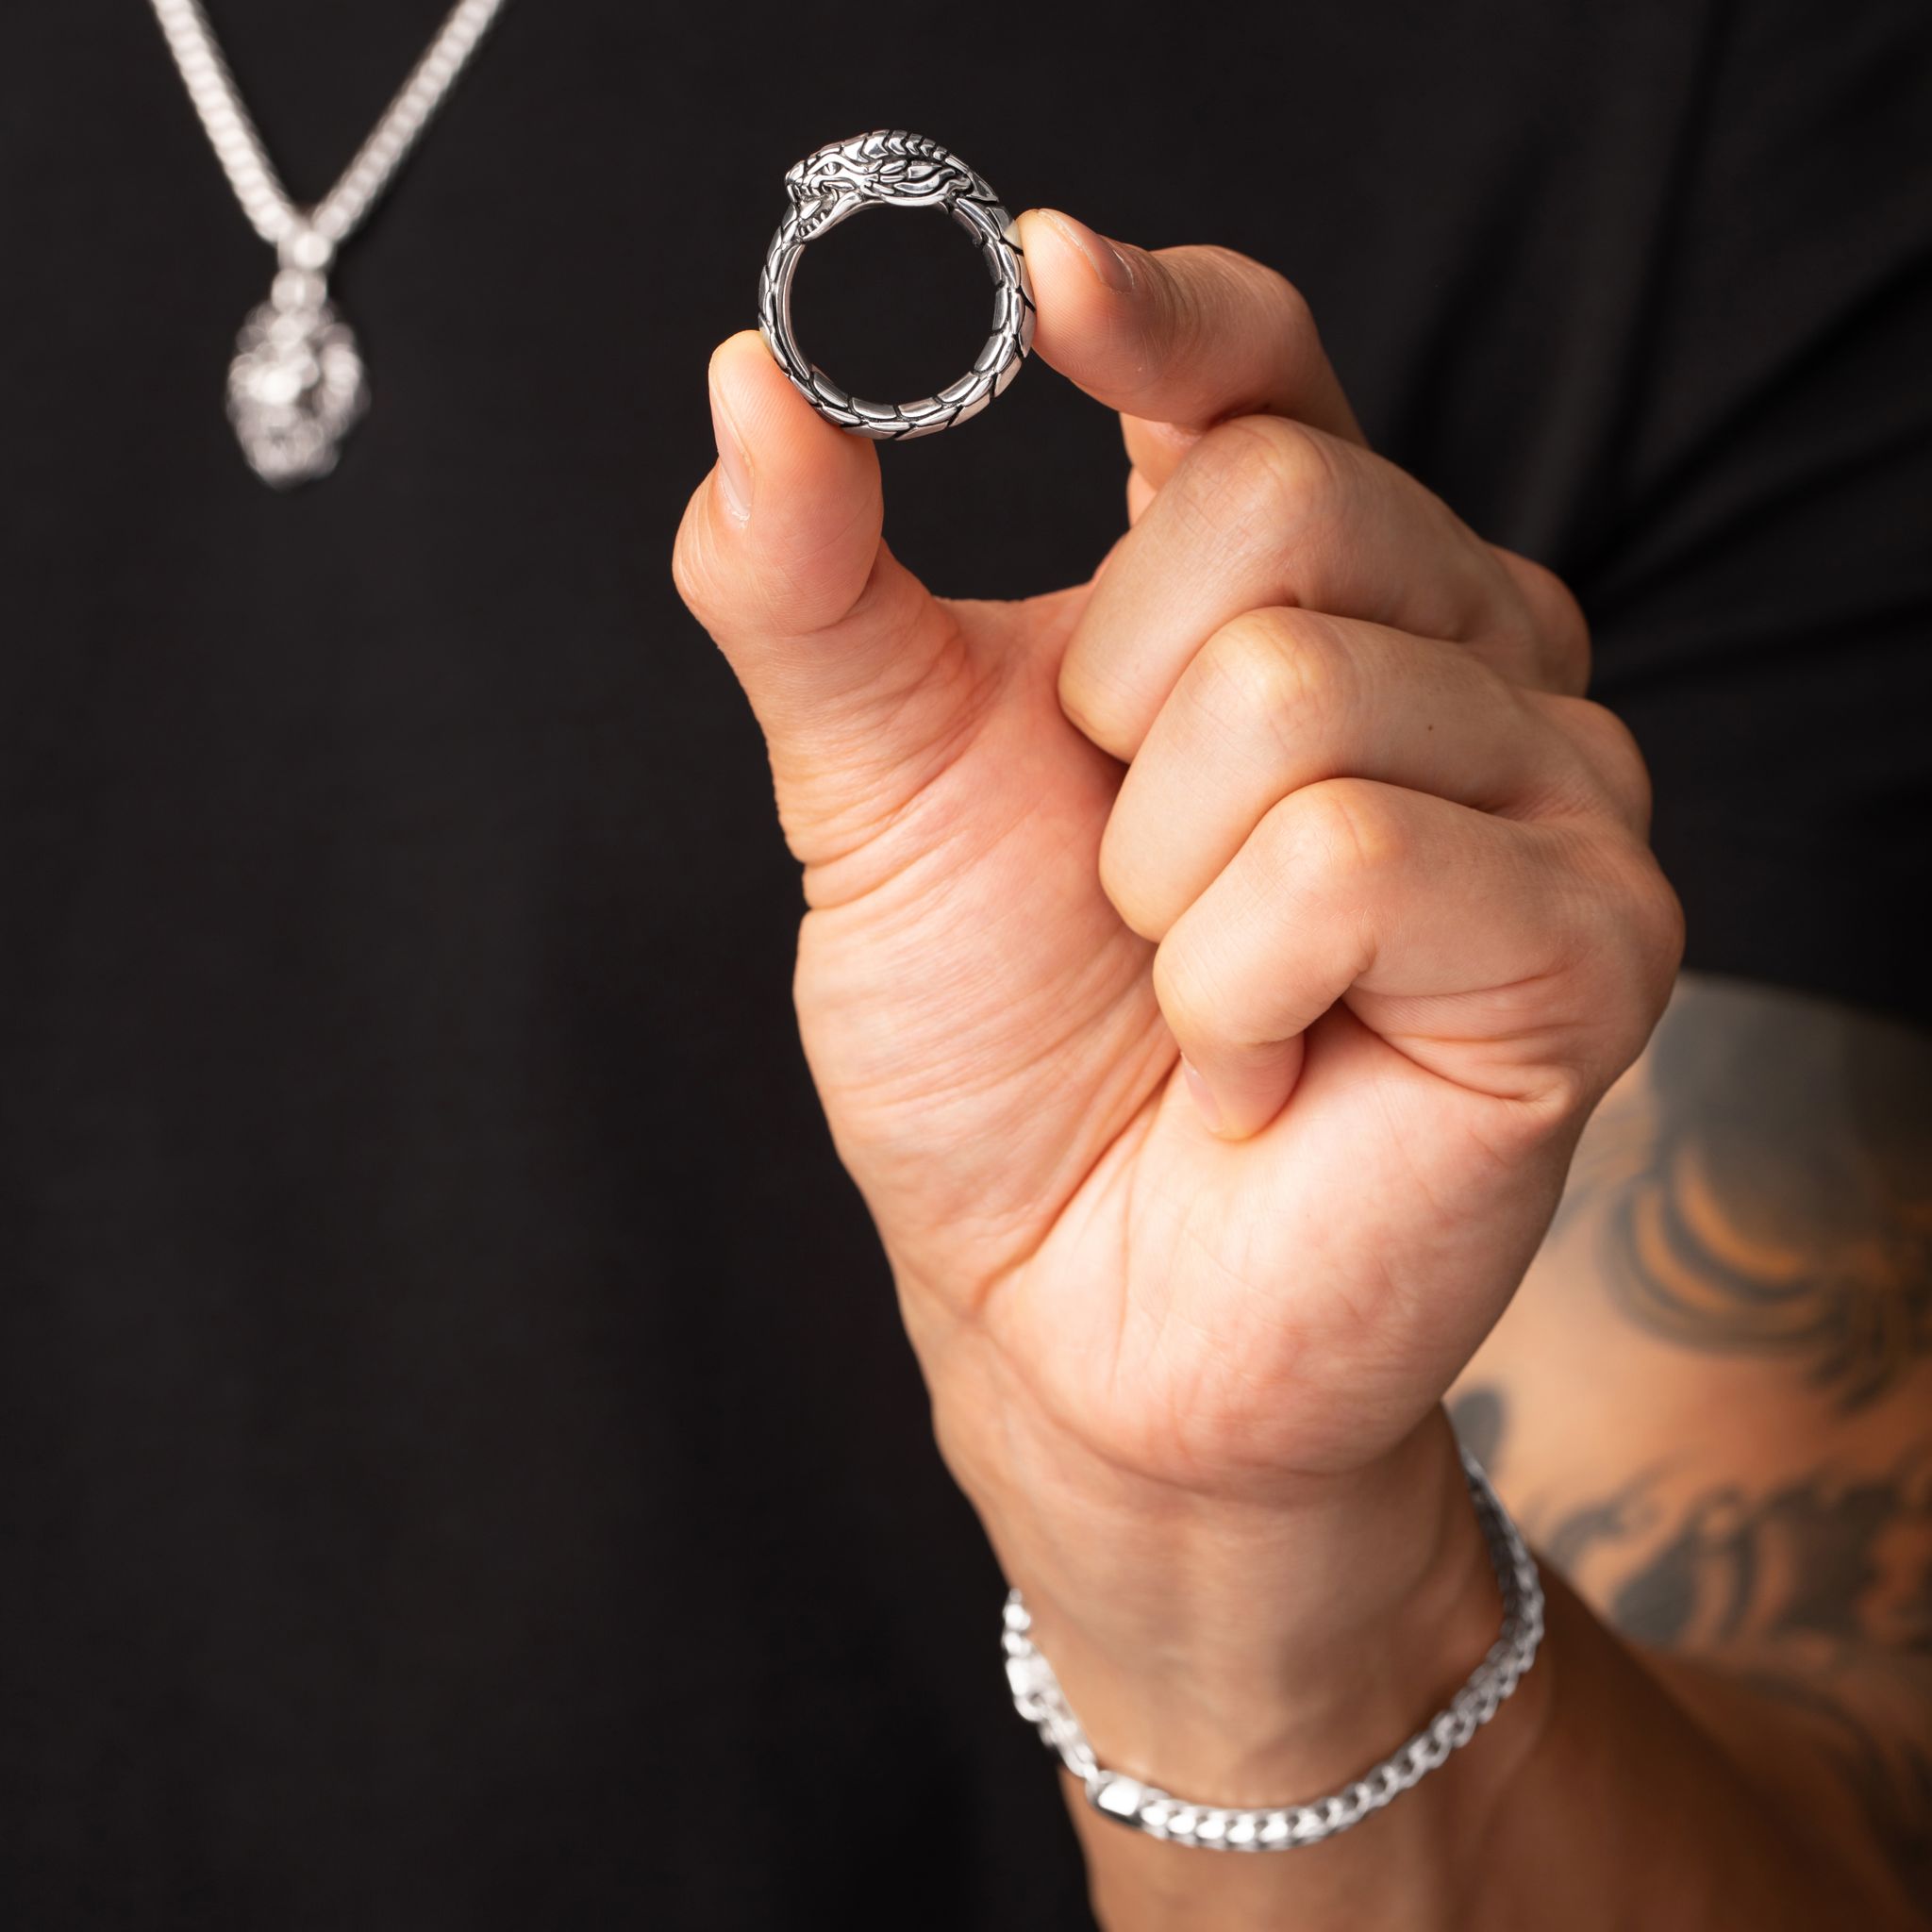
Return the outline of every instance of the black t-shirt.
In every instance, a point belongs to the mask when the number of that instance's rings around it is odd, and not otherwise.
[[[334,280],[370,359],[375,407],[327,482],[277,497],[242,468],[220,406],[228,344],[271,266],[233,204],[145,8],[16,0],[0,34],[0,1923],[9,1926],[468,1932],[527,1927],[1079,1926],[1083,1884],[1047,1757],[1008,1707],[995,1640],[1001,1578],[931,1445],[923,1393],[864,1208],[835,1160],[796,1042],[788,990],[799,896],[755,728],[724,665],[675,602],[666,563],[680,505],[709,461],[703,359],[750,311],[786,165],[824,140],[889,124],[956,146],[1018,208],[1049,202],[1137,242],[1222,241],[1280,266],[1306,289],[1369,435],[1482,530],[1564,571],[1595,622],[1600,684],[1653,757],[1659,847],[1689,906],[1690,961],[1932,1017],[1926,974],[1896,929],[1932,888],[1929,18],[1922,4],[1370,0],[1235,17],[662,9],[608,0],[514,5]],[[1082,576],[1120,526],[1123,466],[1111,420],[1037,364],[981,423],[886,455],[891,539],[943,591],[1022,594]],[[241,86],[295,192],[321,192],[430,34],[442,0],[212,0]],[[800,302],[859,386],[927,393],[984,331],[985,279],[957,232],[874,219],[811,252]]]

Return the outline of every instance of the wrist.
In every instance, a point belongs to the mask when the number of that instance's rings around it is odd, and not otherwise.
[[[1001,1484],[968,1483],[1008,1576],[1024,1592],[1039,1642],[1104,1764],[1202,1802],[1231,1806],[1291,1804],[1345,1785],[1448,1703],[1497,1637],[1502,1602],[1447,1421],[1438,1409],[1388,1455],[1357,1472],[1271,1485],[1265,1498],[1202,1496],[1091,1465],[1075,1452],[1008,1428]],[[1530,1685],[1507,1728],[1524,1734]],[[1489,1747],[1483,1757],[1499,1772],[1518,1754]],[[1458,1773],[1465,1793],[1487,1781]]]

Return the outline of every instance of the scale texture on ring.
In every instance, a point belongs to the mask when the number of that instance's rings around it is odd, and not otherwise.
[[[760,333],[789,377],[824,419],[855,434],[877,440],[909,440],[951,427],[978,413],[1011,382],[1033,345],[1036,315],[1031,285],[1010,217],[984,179],[938,142],[904,130],[879,130],[826,145],[791,167],[784,179],[791,207],[770,245],[760,276],[758,306]],[[975,239],[995,287],[992,330],[971,370],[938,394],[901,404],[875,403],[850,395],[806,357],[795,339],[791,309],[792,281],[806,244],[851,216],[872,207],[942,208]]]

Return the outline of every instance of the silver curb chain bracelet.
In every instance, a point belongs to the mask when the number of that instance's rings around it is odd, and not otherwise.
[[[1088,1803],[1102,1815],[1133,1829],[1196,1848],[1235,1851],[1290,1850],[1322,1841],[1350,1828],[1435,1771],[1491,1720],[1531,1667],[1544,1632],[1544,1598],[1535,1560],[1476,1460],[1463,1450],[1462,1464],[1504,1602],[1502,1630],[1467,1682],[1445,1708],[1394,1752],[1337,1793],[1274,1807],[1237,1808],[1192,1803],[1099,1764],[1086,1733],[1068,1705],[1053,1668],[1030,1639],[1031,1617],[1017,1588],[1008,1596],[1004,1618],[1006,1668],[1016,1708],[1083,1786]]]

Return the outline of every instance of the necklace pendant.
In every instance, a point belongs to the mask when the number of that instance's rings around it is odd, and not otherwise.
[[[244,455],[256,473],[273,487],[286,489],[325,476],[336,466],[341,441],[368,407],[368,387],[354,334],[327,298],[325,279],[317,269],[290,264],[277,275],[269,300],[251,311],[241,331],[227,378],[227,410]]]

